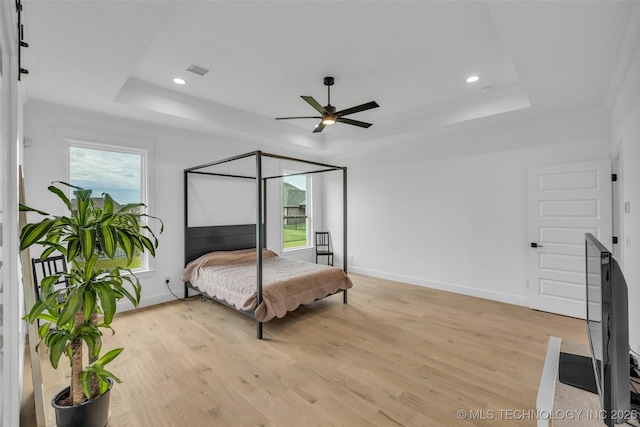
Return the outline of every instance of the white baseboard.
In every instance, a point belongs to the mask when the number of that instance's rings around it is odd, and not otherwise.
[[[436,282],[414,277],[394,274],[368,269],[358,267],[350,266],[348,271],[358,274],[360,274],[390,280],[431,288],[471,296],[522,306],[529,307],[529,302],[528,298],[515,295],[508,294],[482,289],[473,288],[461,285]]]
[[[167,291],[166,293],[149,297],[141,297],[138,307],[134,307],[132,303],[128,300],[126,298],[121,300],[117,303],[117,313],[133,310],[135,308],[140,308],[159,304],[171,301],[176,300],[176,297]],[[176,295],[180,296],[181,295],[176,292]]]
[[[529,307],[529,300],[524,297],[481,289],[473,288],[465,286],[431,281],[414,277],[389,273],[357,267],[349,266],[349,272],[421,286],[471,296],[522,306]],[[138,308],[146,307],[171,301],[177,298],[168,291],[165,293],[148,297],[142,296]],[[134,309],[133,305],[128,300],[124,299],[117,303],[117,308],[118,312],[122,312]],[[178,296],[182,297],[183,293],[182,287],[178,292],[174,291]],[[337,263],[335,266],[341,268]],[[195,294],[191,291],[190,295]]]

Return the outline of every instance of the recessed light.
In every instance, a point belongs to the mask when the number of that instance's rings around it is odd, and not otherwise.
[[[186,81],[184,79],[180,78],[174,78],[173,81],[175,84],[182,85],[186,84]]]
[[[467,83],[471,83],[476,82],[480,79],[479,78],[477,75],[475,75],[468,77],[466,80]]]

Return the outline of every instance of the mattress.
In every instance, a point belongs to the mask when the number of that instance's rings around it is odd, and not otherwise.
[[[262,275],[263,279],[262,294],[263,301],[257,306],[257,274],[255,249],[232,251],[219,251],[206,254],[189,263],[180,278],[207,295],[226,302],[237,309],[254,313],[257,320],[265,322],[275,317],[280,318],[302,305],[352,287],[352,282],[343,270],[333,267],[280,257],[272,251],[263,249]]]

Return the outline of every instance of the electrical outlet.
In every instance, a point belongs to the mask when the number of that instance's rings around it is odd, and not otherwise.
[[[529,280],[525,280],[524,285],[525,289],[529,289]]]
[[[170,276],[165,276],[164,278],[165,282],[170,282]]]

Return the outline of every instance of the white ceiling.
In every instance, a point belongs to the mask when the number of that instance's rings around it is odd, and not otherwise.
[[[278,1],[23,1],[24,37],[31,47],[23,50],[23,65],[30,73],[23,78],[27,99],[75,107],[168,126],[286,147],[309,147],[327,152],[364,149],[403,133],[435,132],[487,118],[503,121],[607,107],[617,87],[625,42],[638,8],[634,1],[407,1]],[[382,107],[348,116],[375,124],[369,130],[342,124],[327,127],[321,134],[311,134],[317,120],[275,121],[274,117],[317,115],[299,96],[309,94],[325,106],[327,94],[323,81],[324,76],[336,77],[330,100],[339,110],[374,100]],[[192,63],[212,70],[203,77],[184,71]],[[476,84],[465,83],[466,77],[475,73],[481,78]],[[177,87],[171,80],[179,75],[188,83]]]

